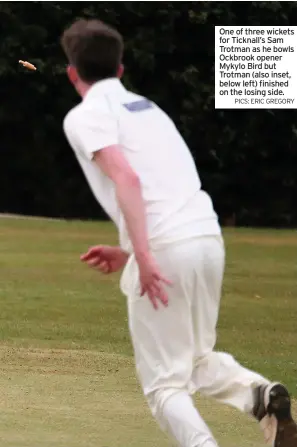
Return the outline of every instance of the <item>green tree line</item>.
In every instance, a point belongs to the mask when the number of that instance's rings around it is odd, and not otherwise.
[[[63,119],[68,110],[79,101],[65,74],[66,62],[58,41],[64,28],[77,18],[98,18],[116,27],[123,34],[126,44],[124,62],[126,69],[124,80],[126,86],[156,101],[174,120],[192,151],[205,189],[211,194],[222,221],[242,225],[269,226],[293,226],[297,224],[297,115],[295,110],[214,110],[214,37],[215,25],[258,25],[293,26],[297,24],[297,2],[119,2],[0,2],[0,130],[1,140],[0,211],[68,218],[105,218],[104,214],[92,196],[62,130]],[[39,68],[36,72],[30,72],[18,64],[19,59],[28,60]]]

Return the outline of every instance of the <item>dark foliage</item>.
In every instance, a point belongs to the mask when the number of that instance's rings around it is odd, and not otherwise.
[[[0,2],[0,73],[1,77],[0,128],[1,140],[0,211],[60,217],[100,218],[105,217],[93,198],[63,134],[62,121],[68,110],[79,100],[65,77],[65,59],[58,41],[63,29],[77,17],[97,17],[117,27],[124,36],[126,43],[124,84],[130,88],[152,98],[172,116],[192,150],[205,188],[211,194],[223,222],[234,215],[237,225],[272,226],[293,226],[297,224],[297,115],[295,110],[265,110],[219,111],[214,109],[214,25],[295,25],[297,21],[297,2]],[[19,59],[29,60],[38,67],[38,72],[29,72],[17,64]]]

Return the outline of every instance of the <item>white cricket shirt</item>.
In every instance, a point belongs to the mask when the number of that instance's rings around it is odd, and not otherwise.
[[[86,94],[81,103],[72,109],[66,116],[63,124],[65,133],[95,197],[118,228],[121,248],[129,252],[133,252],[121,211],[117,202],[113,183],[100,169],[93,160],[93,153],[108,146],[120,145],[125,156],[140,179],[147,220],[149,241],[152,249],[157,249],[163,245],[202,235],[220,235],[221,231],[210,197],[201,188],[201,183],[190,151],[171,119],[154,103],[143,97],[126,90],[120,80],[112,78],[95,83]]]

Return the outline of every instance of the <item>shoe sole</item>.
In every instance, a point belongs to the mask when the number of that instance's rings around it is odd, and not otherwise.
[[[264,402],[266,410],[269,415],[275,415],[278,421],[288,420],[292,420],[291,409],[291,402],[289,394],[286,388],[282,385],[278,383],[273,383],[265,388],[264,398]]]
[[[274,447],[297,447],[297,426],[292,417],[291,410],[291,400],[287,389],[282,385],[278,383],[273,383],[266,388],[264,394],[264,401],[266,410],[271,420],[275,419],[274,428]]]

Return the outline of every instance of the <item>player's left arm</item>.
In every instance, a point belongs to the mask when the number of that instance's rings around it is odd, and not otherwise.
[[[93,159],[98,166],[113,182],[115,186],[115,190],[117,199],[125,220],[130,238],[133,246],[136,259],[142,259],[149,254],[149,247],[144,203],[142,195],[141,184],[138,176],[132,168],[122,151],[120,145],[114,145],[104,148],[94,153]]]

